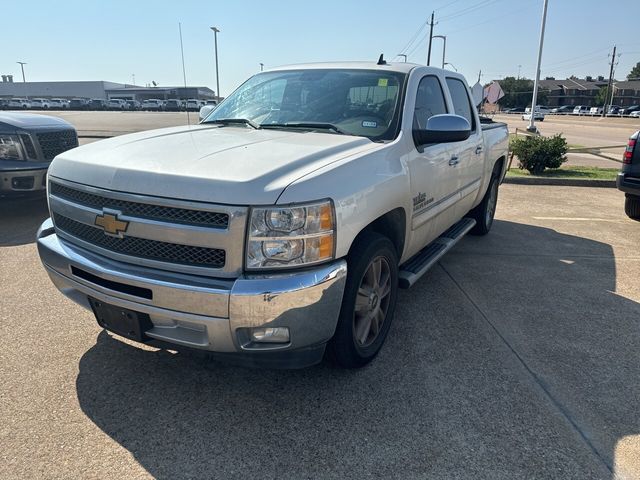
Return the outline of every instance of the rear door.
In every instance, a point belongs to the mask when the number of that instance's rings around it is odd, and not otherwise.
[[[485,153],[482,132],[477,117],[475,108],[472,102],[468,87],[464,81],[457,77],[447,77],[446,81],[451,98],[453,113],[466,118],[471,126],[471,135],[467,140],[453,143],[457,160],[456,170],[457,174],[457,191],[461,194],[456,211],[456,216],[460,218],[470,210],[475,200],[482,181]]]

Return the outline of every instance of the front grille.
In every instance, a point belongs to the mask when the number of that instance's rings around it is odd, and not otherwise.
[[[20,134],[20,137],[25,148],[27,155],[28,159],[37,159],[37,154],[30,135],[26,134]]]
[[[71,129],[70,129],[51,132],[41,132],[36,134],[39,143],[44,156],[48,160],[52,159],[57,155],[63,152],[78,146],[78,139],[75,130]]]
[[[119,254],[152,260],[177,264],[215,268],[223,268],[225,264],[225,251],[220,249],[191,246],[131,237],[118,238],[106,235],[101,229],[86,225],[59,214],[54,213],[54,222],[57,229],[90,244]]]
[[[162,206],[121,200],[111,198],[86,192],[52,182],[49,189],[51,194],[74,202],[97,209],[110,208],[120,211],[125,215],[174,223],[217,228],[227,228],[229,219],[228,214],[223,213]]]

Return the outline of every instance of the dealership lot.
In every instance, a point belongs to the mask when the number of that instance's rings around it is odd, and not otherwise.
[[[33,237],[47,211],[43,199],[4,201],[0,204],[0,281],[4,289],[0,305],[0,443],[0,478],[124,477],[129,478],[244,478],[248,476],[290,478],[607,478],[640,476],[640,358],[640,285],[639,225],[624,216],[622,194],[613,189],[503,185],[494,229],[488,237],[465,239],[411,290],[402,291],[388,342],[375,362],[361,371],[339,371],[323,365],[302,371],[249,370],[201,358],[127,344],[100,330],[90,314],[59,295],[39,264]]]
[[[37,112],[61,117],[73,124],[79,131],[81,144],[92,142],[106,136],[113,136],[138,131],[187,124],[188,120],[193,124],[198,122],[198,112],[191,112],[188,117],[186,112],[93,112],[69,111],[67,112]],[[575,146],[588,147],[618,145],[626,145],[629,135],[640,128],[640,119],[609,117],[605,118],[585,116],[557,115],[548,115],[543,122],[538,122],[537,125],[543,135],[547,136],[562,133],[570,145]],[[586,154],[570,154],[567,165],[578,165],[617,168],[619,163],[602,159]],[[525,129],[529,122],[521,120],[520,115],[508,115],[502,114],[494,116],[494,120],[506,122],[511,132],[515,132],[516,128]],[[624,147],[606,151],[615,158],[621,158]]]

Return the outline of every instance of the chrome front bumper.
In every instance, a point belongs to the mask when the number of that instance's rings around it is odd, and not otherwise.
[[[105,303],[148,314],[154,326],[145,334],[153,339],[172,344],[228,354],[266,355],[272,353],[294,352],[312,348],[322,353],[326,342],[333,336],[340,310],[347,269],[345,260],[341,260],[305,271],[264,275],[245,275],[235,279],[216,279],[192,275],[165,272],[155,269],[118,262],[94,254],[60,239],[55,233],[52,222],[48,218],[37,233],[38,250],[44,266],[52,281],[63,294],[89,310],[88,296]],[[286,344],[251,343],[246,341],[246,329],[255,327],[289,327],[290,342]]]

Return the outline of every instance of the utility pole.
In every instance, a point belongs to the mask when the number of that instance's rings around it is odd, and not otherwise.
[[[217,38],[217,33],[221,32],[220,31],[217,27],[212,26],[211,29],[214,33],[214,40],[215,56],[216,78],[216,94],[219,102],[221,96],[220,94],[219,77],[218,59]]]
[[[542,20],[539,43],[539,47],[536,70],[536,74],[533,93],[531,111],[530,122],[527,130],[531,132],[537,132],[537,128],[535,126],[535,115],[537,98],[539,79],[540,81],[540,73],[541,59],[543,47],[548,1],[549,0],[544,0]]]
[[[608,81],[606,93],[603,108],[602,117],[606,116],[607,110],[607,105],[609,94],[612,88],[614,70],[616,63],[616,50],[617,46],[614,44],[610,65],[610,73]]]
[[[23,78],[23,83],[26,83],[24,69],[24,65],[25,65],[28,63],[19,61],[15,63],[17,63],[21,65],[22,76]]]
[[[431,20],[429,24],[430,26],[429,40],[428,49],[427,66],[430,66],[431,52],[433,35],[434,19],[434,13],[432,10]]]
[[[517,80],[521,79],[520,78],[521,69],[522,65],[519,64],[518,67],[518,71]]]
[[[404,61],[406,64],[407,60],[407,55],[405,54],[399,54],[397,55],[404,58]]]
[[[260,64],[259,62],[260,67],[260,71],[263,71],[264,64],[261,62]]]

